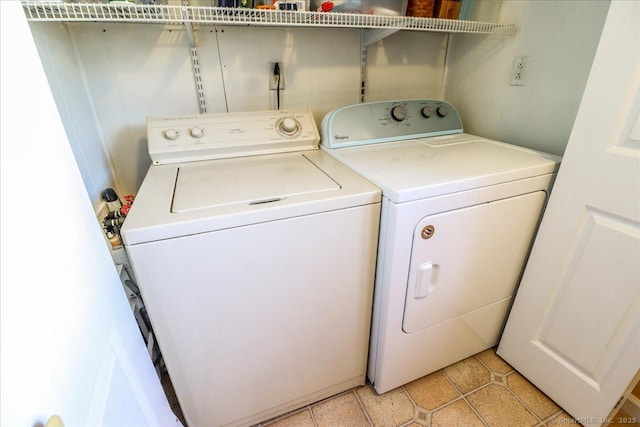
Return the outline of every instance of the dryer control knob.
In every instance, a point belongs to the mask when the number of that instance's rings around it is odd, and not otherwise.
[[[169,129],[165,131],[164,130],[164,135],[165,139],[172,140],[173,140],[177,139],[179,135],[178,131],[177,131],[173,129]]]
[[[432,116],[433,112],[433,108],[429,106],[426,106],[422,108],[421,112],[422,116],[426,118],[430,118]]]
[[[195,138],[200,138],[204,136],[204,129],[200,128],[201,127],[198,127],[190,129],[190,135]]]
[[[397,105],[391,108],[391,115],[392,119],[398,122],[405,120],[407,113],[406,107],[402,105]]]
[[[441,105],[437,108],[437,112],[438,116],[443,117],[447,116],[448,112],[448,108],[446,106],[442,105]]]

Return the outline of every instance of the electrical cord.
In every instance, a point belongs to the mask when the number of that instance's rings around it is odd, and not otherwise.
[[[273,74],[276,81],[276,104],[277,110],[280,110],[280,77],[281,79],[280,73],[280,69],[279,64],[277,61],[274,66]]]

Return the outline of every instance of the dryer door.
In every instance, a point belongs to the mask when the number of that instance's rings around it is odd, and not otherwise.
[[[512,296],[519,281],[540,216],[546,196],[544,190],[524,195],[428,216],[421,220],[414,231],[411,261],[407,287],[403,325],[404,332],[413,333],[496,303],[500,306],[500,310],[491,310],[492,316],[500,316],[502,319],[491,319],[493,324],[502,326],[508,301]]]

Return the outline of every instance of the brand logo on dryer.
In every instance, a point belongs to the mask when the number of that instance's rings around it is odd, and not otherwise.
[[[344,140],[349,139],[349,136],[347,135],[334,135],[334,139],[337,140]]]

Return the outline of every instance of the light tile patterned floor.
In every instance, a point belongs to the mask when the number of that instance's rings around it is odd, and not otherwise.
[[[435,427],[514,426],[577,426],[570,416],[499,357],[490,349],[379,396],[370,385],[356,388],[257,425],[263,427],[354,427],[365,426],[386,427],[397,426],[406,427],[429,426]],[[169,397],[173,410],[182,420],[179,405]]]
[[[270,427],[307,426],[311,427],[336,426],[431,426],[435,427],[470,426],[540,426],[550,424],[564,415],[564,426],[570,417],[559,407],[532,385],[490,349],[379,396],[369,384],[304,408],[286,416],[261,424]]]

